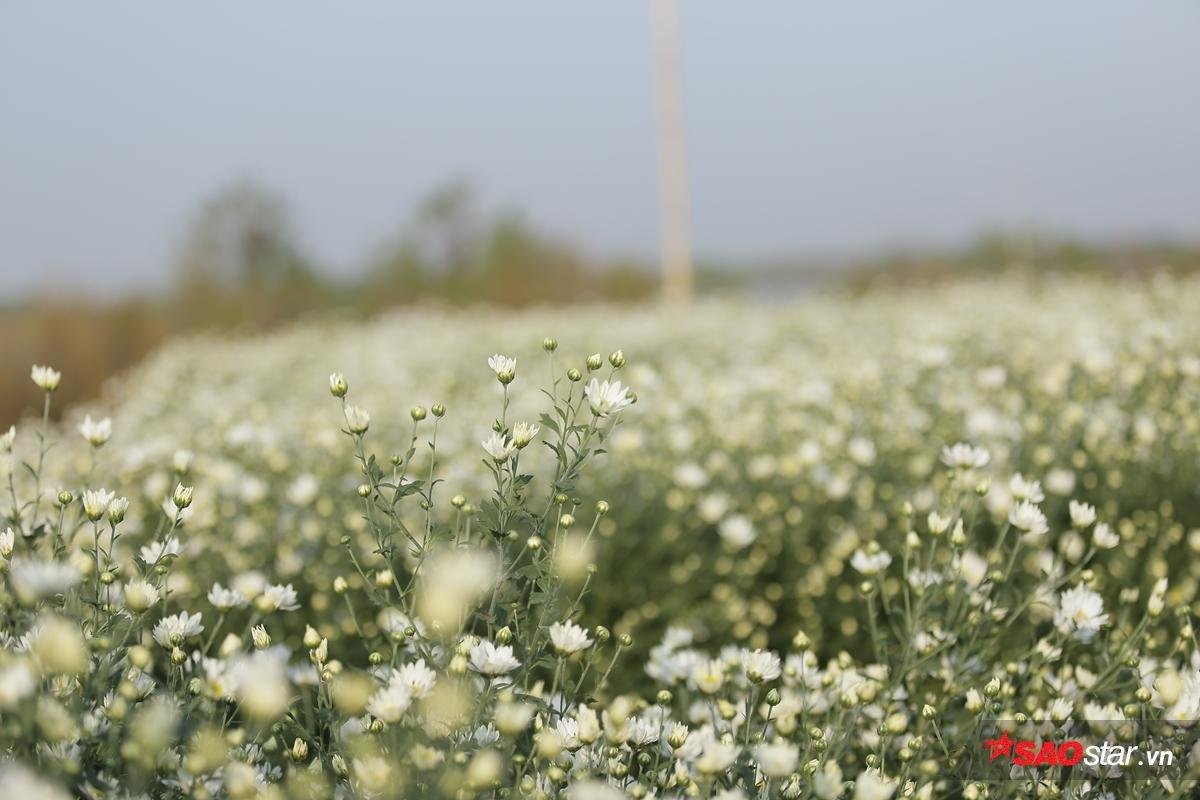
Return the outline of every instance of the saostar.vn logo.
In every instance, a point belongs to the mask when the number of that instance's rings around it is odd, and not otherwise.
[[[1025,767],[1074,766],[1084,759],[1085,749],[1081,741],[1075,740],[1065,740],[1057,745],[1050,741],[1039,743],[1032,740],[1013,740],[1005,730],[998,739],[985,739],[982,746],[989,750],[989,761],[994,763],[998,759],[1008,758],[1014,766]]]
[[[1086,746],[1078,739],[1069,739],[1059,742],[1012,739],[1006,730],[997,738],[984,740],[982,746],[988,750],[989,764],[1006,759],[1015,767],[1027,768],[1072,767],[1081,763],[1090,767],[1169,766],[1174,763],[1174,754],[1166,750],[1139,752],[1138,745],[1120,745],[1107,742]]]

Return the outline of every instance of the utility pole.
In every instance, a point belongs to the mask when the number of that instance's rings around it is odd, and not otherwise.
[[[652,0],[653,45],[656,65],[656,110],[661,212],[662,294],[667,301],[683,304],[690,303],[693,292],[693,267],[691,242],[690,203],[683,115],[678,1],[674,0]]]

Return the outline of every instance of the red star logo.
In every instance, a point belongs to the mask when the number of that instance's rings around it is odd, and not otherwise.
[[[989,761],[995,761],[997,757],[1004,755],[1011,758],[1013,742],[1005,730],[999,739],[988,739],[983,741],[983,747],[990,748],[990,756]]]

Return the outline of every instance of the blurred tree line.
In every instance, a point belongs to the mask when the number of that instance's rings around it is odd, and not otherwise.
[[[1167,241],[1096,245],[1065,238],[1028,233],[1024,234],[989,233],[981,236],[963,248],[950,251],[898,252],[852,264],[846,272],[844,284],[851,291],[860,292],[898,286],[916,286],[956,279],[1018,273],[1031,280],[1044,276],[1067,274],[1088,274],[1127,279],[1141,279],[1158,273],[1185,274],[1200,272],[1200,248]]]
[[[486,220],[478,209],[468,185],[459,181],[436,189],[423,200],[398,235],[377,250],[361,279],[339,282],[304,252],[283,198],[247,181],[228,187],[204,204],[185,242],[180,259],[179,281],[173,293],[174,319],[186,327],[258,327],[274,325],[308,313],[336,309],[368,313],[399,305],[431,301],[451,305],[487,304],[515,307],[548,303],[643,299],[652,295],[657,285],[652,266],[628,261],[594,261],[570,245],[532,227],[517,214],[503,213]]]
[[[171,285],[165,293],[104,303],[66,296],[42,297],[0,309],[0,425],[5,428],[37,402],[28,374],[31,363],[49,364],[64,372],[59,409],[94,396],[104,380],[135,363],[168,337],[197,330],[251,331],[268,329],[313,314],[329,313],[360,317],[405,304],[430,303],[452,306],[483,304],[517,307],[539,304],[602,301],[638,301],[654,296],[659,286],[656,266],[629,260],[599,260],[538,229],[515,213],[484,214],[466,184],[458,181],[438,188],[421,201],[394,237],[379,247],[356,279],[336,279],[307,253],[284,198],[254,182],[240,181],[226,187],[201,204],[180,246]],[[735,287],[772,300],[817,288],[855,291],[1017,271],[1036,276],[1066,271],[1135,277],[1166,271],[1182,273],[1200,271],[1200,249],[1166,243],[1135,243],[1125,246],[1093,246],[1053,237],[989,235],[959,250],[894,253],[859,261],[820,262],[791,259],[755,264],[731,264],[702,268],[696,278],[700,293]]]
[[[478,208],[468,184],[459,181],[437,188],[421,201],[398,235],[377,249],[360,278],[338,280],[305,250],[285,198],[256,183],[239,180],[202,203],[181,244],[172,283],[164,296],[130,298],[105,304],[69,297],[41,297],[0,311],[0,389],[0,426],[11,424],[36,401],[28,375],[30,363],[50,364],[64,372],[59,408],[95,395],[102,381],[133,364],[170,336],[197,330],[250,331],[267,329],[313,314],[331,313],[360,317],[405,304],[432,303],[455,306],[482,304],[515,307],[552,303],[642,300],[655,294],[658,280],[652,264],[593,259],[568,243],[539,230],[513,212],[487,216]]]

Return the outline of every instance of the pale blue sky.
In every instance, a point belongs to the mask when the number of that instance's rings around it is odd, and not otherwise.
[[[502,2],[144,2],[60,3],[7,1],[0,8],[0,288],[6,294],[59,283],[83,288],[159,285],[198,199],[240,175],[253,177],[289,195],[307,245],[335,270],[350,271],[396,228],[417,197],[451,175],[469,178],[490,206],[518,206],[537,222],[604,254],[655,255],[658,224],[649,17],[646,0]],[[749,258],[787,253],[859,252],[901,243],[954,243],[986,228],[1032,226],[1091,236],[1165,235],[1200,239],[1200,46],[1200,4],[1187,1],[1012,0],[1002,3],[920,0],[902,3],[682,0],[684,63],[696,249],[702,257]]]

